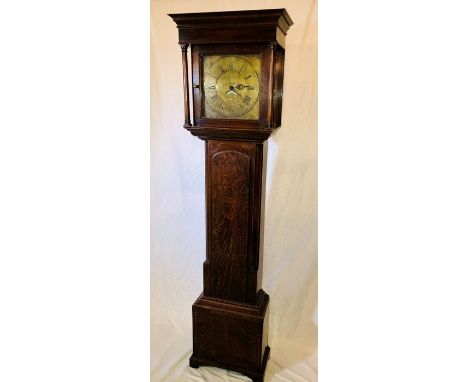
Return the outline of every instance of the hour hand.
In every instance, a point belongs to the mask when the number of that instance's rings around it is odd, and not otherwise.
[[[243,90],[245,88],[249,90],[253,90],[255,89],[251,86],[240,84],[239,84],[235,87],[239,90]]]
[[[237,94],[233,86],[232,85],[228,88],[230,89],[225,93],[228,94],[232,94],[237,95]]]

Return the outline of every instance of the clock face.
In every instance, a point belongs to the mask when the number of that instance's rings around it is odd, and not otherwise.
[[[204,116],[210,118],[251,119],[259,119],[259,113],[260,56],[252,55],[207,55],[203,57],[203,80],[204,102]]]

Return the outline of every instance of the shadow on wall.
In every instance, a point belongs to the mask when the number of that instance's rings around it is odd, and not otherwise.
[[[265,289],[270,296],[270,329],[269,342],[272,354],[266,372],[266,381],[271,380],[275,374],[285,378],[291,377],[291,370],[297,365],[301,364],[300,368],[305,370],[315,381],[317,374],[317,360],[318,330],[315,317],[318,303],[317,291],[318,281],[316,246],[316,221],[317,207],[315,203],[309,203],[307,211],[302,211],[303,215],[295,214],[296,207],[291,209],[290,219],[282,219],[287,215],[284,210],[296,203],[293,185],[302,181],[294,178],[304,176],[298,169],[296,175],[294,170],[289,173],[289,179],[285,179],[284,174],[277,164],[287,160],[284,156],[283,144],[295,144],[287,141],[289,135],[284,131],[284,140],[274,135],[270,138],[268,150],[274,163],[269,163],[268,178],[266,203],[266,228],[267,234],[264,240],[268,243],[264,256],[265,278],[263,284]],[[293,191],[285,191],[274,182],[282,182]],[[277,206],[281,206],[281,219],[275,218]],[[300,202],[296,208],[301,209]]]

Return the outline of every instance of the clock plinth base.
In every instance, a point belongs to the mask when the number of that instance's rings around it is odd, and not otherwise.
[[[215,367],[222,368],[240,373],[252,379],[253,382],[264,382],[264,377],[267,364],[268,360],[270,356],[270,349],[268,345],[265,349],[263,358],[261,371],[257,372],[250,370],[245,369],[236,367],[229,367],[224,364],[219,363],[214,361],[201,359],[196,357],[192,355],[190,358],[190,367],[197,368],[203,366],[210,366]]]
[[[193,354],[190,359],[190,366],[196,368],[200,366],[212,366],[234,371],[241,373],[249,377],[255,382],[263,382],[264,375],[270,352],[268,344],[268,308],[269,296],[261,289],[258,294],[257,303],[254,305],[207,297],[202,294],[192,307],[193,315],[193,324],[194,346]]]

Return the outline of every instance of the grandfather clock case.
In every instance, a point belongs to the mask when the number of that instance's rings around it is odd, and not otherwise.
[[[190,367],[213,366],[239,372],[249,377],[255,382],[263,381],[270,350],[268,343],[268,317],[269,295],[261,289],[263,250],[263,222],[266,142],[271,133],[281,125],[281,116],[286,33],[293,22],[284,8],[266,10],[176,14],[169,15],[177,25],[182,56],[185,121],[183,127],[195,136],[205,141],[206,223],[206,259],[203,265],[203,291],[192,307],[193,321],[193,353],[190,359]],[[192,124],[190,112],[189,91],[192,91]],[[191,53],[189,64],[187,55],[189,48]],[[191,65],[191,80],[189,81],[189,65]]]

